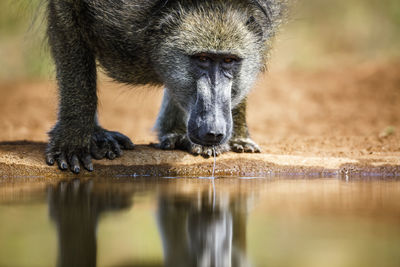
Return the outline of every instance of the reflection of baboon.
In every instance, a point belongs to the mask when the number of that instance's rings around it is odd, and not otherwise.
[[[165,258],[165,266],[169,267],[176,266],[222,267],[229,266],[249,266],[246,257],[246,204],[246,199],[240,198],[230,199],[228,194],[227,196],[217,195],[215,200],[206,193],[204,193],[198,198],[178,196],[171,197],[166,195],[160,197],[159,201],[158,218],[160,230],[162,236]]]
[[[247,198],[240,195],[232,197],[228,194],[216,194],[214,198],[209,196],[208,191],[202,191],[200,198],[197,194],[184,196],[176,192],[160,190],[158,200],[158,220],[164,251],[164,266],[171,267],[188,266],[193,267],[198,266],[203,267],[249,266],[246,257],[246,226]],[[143,188],[132,187],[126,190],[126,184],[114,184],[105,186],[100,190],[94,187],[94,182],[90,181],[84,182],[77,179],[68,182],[61,182],[56,186],[48,188],[48,197],[50,216],[56,225],[59,244],[58,260],[57,267],[95,267],[97,250],[96,229],[100,215],[107,211],[124,209],[131,206],[130,201],[134,192],[143,190]],[[142,266],[133,264],[130,266]]]
[[[117,210],[129,207],[130,196],[111,191],[101,194],[92,193],[92,181],[82,183],[77,179],[70,182],[61,182],[55,187],[50,187],[48,191],[48,196],[50,215],[56,224],[58,236],[59,246],[58,261],[57,266],[62,267],[96,267],[96,261],[97,249],[96,242],[96,231],[99,215],[105,211],[110,210]]]
[[[210,156],[214,145],[217,155],[230,149],[239,152],[259,152],[258,146],[250,139],[246,123],[246,98],[258,74],[264,69],[272,38],[281,19],[284,0],[95,0],[48,0],[48,36],[56,67],[60,98],[58,121],[49,134],[50,138],[46,154],[48,165],[57,162],[62,170],[69,168],[76,173],[80,173],[80,163],[89,171],[93,171],[92,158],[114,158],[121,155],[121,149],[132,149],[133,145],[129,138],[117,132],[108,131],[102,128],[97,121],[96,62],[100,64],[109,76],[118,81],[129,84],[144,84],[165,85],[166,90],[157,124],[161,149],[181,148],[195,154]]]

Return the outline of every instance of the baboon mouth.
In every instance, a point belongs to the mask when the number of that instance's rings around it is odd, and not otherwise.
[[[193,143],[198,145],[207,146],[211,146],[209,147],[216,146],[223,144],[225,140],[221,140],[220,142],[209,142],[203,141],[198,138],[195,137],[191,135],[188,135],[189,140]]]

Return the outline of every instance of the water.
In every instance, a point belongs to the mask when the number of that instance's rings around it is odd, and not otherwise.
[[[231,178],[201,179],[169,179],[145,177],[131,178],[101,178],[61,181],[49,179],[24,179],[0,180],[0,266],[12,267],[17,266],[246,266],[294,266],[299,267],[328,266],[400,266],[400,182],[393,178],[378,178],[347,179],[289,178],[285,177],[249,179]]]
[[[213,164],[212,174],[212,178],[215,178],[216,161],[216,153],[214,145],[213,147],[213,155],[214,159]]]

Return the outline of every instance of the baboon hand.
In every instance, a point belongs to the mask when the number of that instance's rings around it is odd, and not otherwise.
[[[165,150],[169,150],[178,149],[185,150],[194,155],[200,155],[206,158],[212,157],[214,153],[212,149],[215,149],[215,155],[218,156],[225,152],[229,151],[230,149],[228,144],[223,144],[212,147],[213,146],[204,146],[192,143],[188,138],[186,134],[169,133],[171,134],[166,134],[160,138],[160,143],[158,147]]]
[[[122,149],[129,150],[134,149],[134,145],[130,139],[124,135],[118,132],[108,131],[99,127],[97,127],[90,137],[65,137],[61,138],[56,135],[51,135],[51,139],[46,150],[46,161],[48,165],[53,165],[56,161],[61,170],[66,170],[69,168],[73,172],[77,174],[81,171],[81,164],[90,172],[94,170],[92,160],[92,158],[97,159],[101,159],[106,158],[112,160],[123,155]],[[89,140],[86,145],[85,139]]]
[[[261,151],[260,147],[251,139],[249,138],[232,138],[229,142],[230,147],[232,151],[239,153],[244,153],[242,152],[249,153],[260,153]]]

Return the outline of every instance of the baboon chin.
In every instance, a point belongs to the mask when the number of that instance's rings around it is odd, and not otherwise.
[[[48,38],[55,63],[60,97],[58,121],[49,134],[50,139],[46,152],[46,162],[52,166],[56,162],[61,170],[71,169],[74,173],[80,173],[81,167],[93,172],[92,159],[113,159],[122,155],[122,149],[133,149],[134,145],[129,138],[122,134],[102,128],[97,121],[97,88],[97,62],[107,74],[116,81],[133,85],[163,85],[165,89],[162,106],[156,124],[161,149],[181,149],[208,157],[212,155],[214,150],[216,155],[231,150],[238,152],[260,152],[259,147],[250,138],[246,122],[246,98],[257,77],[265,68],[272,40],[285,12],[284,0],[135,0],[125,1],[103,0],[92,1],[80,0],[48,0]]]

